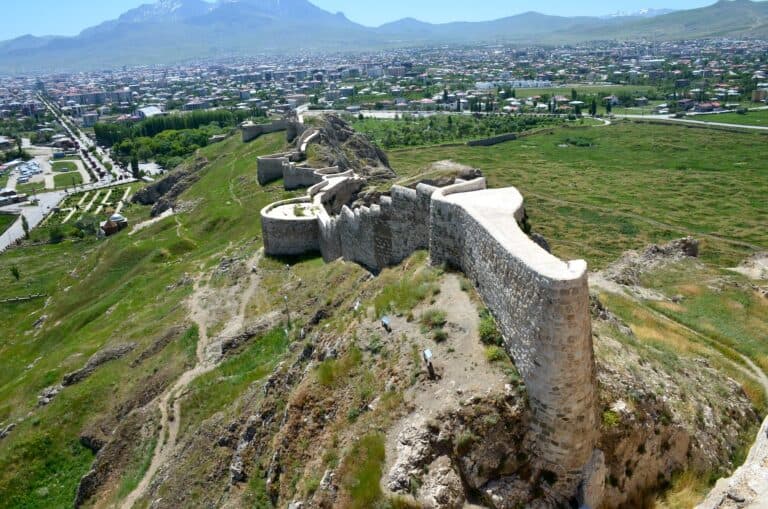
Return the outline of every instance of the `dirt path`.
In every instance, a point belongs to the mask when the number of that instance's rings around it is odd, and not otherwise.
[[[404,333],[415,340],[420,353],[427,347],[434,353],[434,364],[441,379],[434,381],[419,382],[406,392],[405,399],[415,410],[397,423],[387,432],[386,445],[386,466],[384,472],[388,473],[397,459],[398,437],[403,430],[427,421],[450,409],[459,408],[462,401],[476,395],[485,395],[491,392],[503,392],[509,380],[485,358],[485,349],[478,335],[479,319],[477,307],[471,300],[468,293],[461,290],[460,277],[454,274],[447,274],[442,281],[441,290],[434,304],[422,306],[416,313],[417,318],[425,309],[434,308],[445,311],[448,321],[445,329],[448,333],[448,341],[437,345],[431,338],[421,332],[418,323],[409,323],[403,318],[393,319],[393,334],[399,335]],[[386,483],[387,474],[382,479],[382,485]]]
[[[181,419],[181,403],[184,393],[189,385],[200,376],[214,369],[221,359],[221,345],[208,335],[209,327],[213,325],[210,304],[216,305],[221,302],[231,302],[232,296],[240,299],[234,314],[230,316],[224,329],[218,337],[226,337],[237,333],[244,328],[246,308],[260,286],[260,279],[257,274],[249,273],[245,284],[228,289],[226,297],[219,292],[202,285],[203,276],[196,280],[193,292],[188,302],[189,318],[198,326],[199,336],[196,351],[196,366],[182,374],[178,380],[156,400],[161,413],[161,417],[157,443],[150,465],[137,487],[126,497],[121,505],[121,509],[131,509],[137,501],[145,495],[154,476],[162,466],[169,462],[176,449]],[[257,266],[262,256],[262,250],[249,262],[248,266]]]

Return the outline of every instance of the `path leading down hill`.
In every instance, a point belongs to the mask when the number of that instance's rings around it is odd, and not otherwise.
[[[199,276],[195,282],[193,293],[188,301],[188,317],[198,326],[198,341],[196,349],[196,365],[185,373],[152,404],[157,404],[161,413],[161,418],[156,447],[150,465],[136,488],[126,497],[121,506],[122,509],[130,509],[146,494],[152,480],[159,470],[173,457],[177,444],[177,440],[182,419],[181,404],[186,388],[200,376],[214,369],[222,359],[221,343],[218,339],[234,336],[244,329],[247,306],[259,288],[260,278],[257,273],[250,273],[245,281],[235,286],[221,290],[213,289],[204,283],[205,275]],[[221,333],[213,338],[209,336],[209,332],[215,321],[212,316],[212,307],[219,307],[222,303],[237,303],[226,307],[234,311],[228,318],[225,326]],[[247,265],[255,268],[261,259],[263,252],[259,251]]]

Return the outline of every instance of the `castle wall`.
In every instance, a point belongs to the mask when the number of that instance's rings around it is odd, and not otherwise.
[[[581,481],[584,467],[592,457],[597,437],[596,380],[592,344],[586,262],[563,262],[538,247],[516,226],[523,213],[522,197],[513,188],[470,192],[478,183],[474,181],[437,191],[433,196],[431,214],[430,253],[433,264],[448,263],[463,270],[474,283],[488,308],[494,314],[505,339],[505,345],[524,379],[534,417],[531,428],[541,461],[545,467],[574,488]]]
[[[287,154],[276,154],[257,158],[257,178],[260,185],[266,185],[272,182],[283,178],[283,164],[288,164],[288,159]]]
[[[285,162],[282,169],[282,175],[284,179],[284,186],[286,190],[292,190],[311,187],[323,181],[323,176],[318,173],[316,169],[312,168],[298,166]]]
[[[282,218],[272,215],[274,210],[283,206],[294,204],[307,203],[311,200],[305,197],[275,203],[266,207],[261,211],[262,231],[265,254],[272,256],[292,256],[320,250],[320,230],[318,220],[316,216]]]
[[[467,145],[472,147],[477,146],[491,146],[509,141],[517,140],[518,136],[514,133],[509,133],[491,137],[467,142]]]
[[[262,135],[275,132],[288,130],[289,125],[289,121],[285,119],[278,120],[275,120],[268,124],[245,124],[241,126],[242,136],[243,142],[248,142]]]

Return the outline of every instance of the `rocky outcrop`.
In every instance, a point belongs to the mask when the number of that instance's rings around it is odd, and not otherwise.
[[[756,442],[752,447],[745,463],[735,471],[731,477],[719,480],[704,502],[697,507],[697,509],[721,509],[752,508],[765,507],[765,502],[768,498],[768,418],[758,432]]]
[[[136,348],[136,343],[129,343],[107,348],[98,352],[91,357],[83,368],[64,376],[62,383],[64,387],[76,384],[89,376],[100,366],[110,361],[119,359],[126,355]]]
[[[645,273],[662,265],[688,258],[696,258],[699,254],[699,241],[691,237],[686,237],[661,245],[652,244],[646,247],[642,252],[628,251],[618,260],[609,266],[602,274],[605,279],[622,285],[635,286],[640,285],[640,276]]]
[[[134,195],[132,202],[144,205],[154,205],[151,212],[152,217],[156,217],[166,211],[175,207],[177,198],[187,189],[193,184],[199,180],[200,176],[199,172],[209,163],[206,158],[198,156],[190,163],[184,165],[171,172],[165,177],[159,181],[141,190]]]
[[[395,172],[391,169],[387,155],[362,134],[356,132],[352,127],[339,117],[335,115],[327,115],[318,129],[319,133],[311,142],[317,158],[326,163],[325,166],[337,166],[342,171],[353,170],[359,175],[367,179],[376,180],[386,180],[396,177]]]

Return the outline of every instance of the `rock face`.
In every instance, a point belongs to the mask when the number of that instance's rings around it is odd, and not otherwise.
[[[609,280],[622,285],[635,286],[640,284],[640,275],[661,265],[691,257],[699,257],[699,241],[691,237],[688,237],[672,241],[666,244],[660,245],[653,244],[646,247],[642,252],[628,251],[623,256],[604,271],[602,276]]]
[[[386,154],[366,137],[356,132],[352,127],[339,117],[335,115],[327,115],[319,129],[319,135],[312,142],[317,150],[317,157],[326,162],[326,166],[338,166],[342,171],[353,170],[359,175],[367,179],[376,180],[385,180],[395,178],[396,174],[391,168]]]
[[[178,168],[170,173],[164,178],[140,191],[135,194],[132,201],[144,205],[153,205],[151,213],[154,218],[175,206],[176,200],[180,195],[200,178],[199,171],[208,164],[208,160],[202,157],[197,157],[193,162]]]
[[[136,343],[129,343],[115,346],[99,351],[90,358],[84,367],[74,372],[65,375],[62,382],[63,387],[73,385],[83,380],[89,376],[101,365],[107,362],[118,359],[126,355],[136,348]]]
[[[735,471],[731,477],[719,480],[704,502],[696,508],[701,509],[750,508],[765,507],[765,503],[768,498],[768,419],[766,419],[760,429],[755,443],[752,447],[745,463]]]

